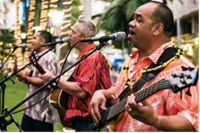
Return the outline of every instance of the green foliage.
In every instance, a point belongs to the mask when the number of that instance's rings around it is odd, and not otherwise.
[[[5,45],[9,43],[14,43],[15,41],[14,35],[14,31],[11,31],[7,29],[4,29],[0,30],[0,42],[3,42]]]
[[[0,30],[0,41],[2,44],[0,48],[0,58],[2,54],[3,55],[5,56],[10,54],[7,52],[6,53],[4,49],[7,45],[8,46],[9,43],[14,43],[15,41],[14,35],[14,31],[11,31],[7,29],[4,29]]]
[[[7,87],[6,86],[5,95],[5,106],[7,106],[9,110],[19,103],[20,102],[26,97],[26,94],[28,90],[28,86],[26,84],[18,82],[14,82],[16,83],[14,84],[13,85],[11,81],[8,81],[5,83]],[[11,124],[7,126],[7,131],[10,132],[19,132],[18,128],[17,127],[14,123]],[[15,119],[17,120],[20,125],[21,125],[21,121],[23,113],[21,111],[20,113],[14,114]],[[62,128],[63,128],[61,124],[60,123],[58,124],[54,124],[54,132],[59,131],[57,132],[62,132]],[[21,106],[15,110],[12,112],[14,112],[23,108],[23,105]],[[11,119],[9,118],[11,117],[6,117],[7,120]]]

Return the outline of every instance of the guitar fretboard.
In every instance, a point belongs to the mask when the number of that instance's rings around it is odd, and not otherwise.
[[[168,80],[164,79],[161,80],[151,85],[140,91],[139,92],[134,94],[135,95],[135,99],[136,103],[138,103],[155,93],[163,89],[170,88],[171,86],[170,82]],[[127,98],[114,105],[109,108],[101,114],[102,118],[100,122],[102,121],[103,122],[108,120],[124,111],[125,111],[125,106],[127,102]]]

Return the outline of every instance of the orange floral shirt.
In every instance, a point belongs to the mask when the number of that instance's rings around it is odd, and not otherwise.
[[[199,131],[199,93],[198,88],[197,86],[191,86],[190,89],[191,97],[184,93],[189,89],[184,89],[182,92],[182,99],[180,99],[180,92],[176,93],[172,93],[171,89],[166,89],[158,92],[154,94],[146,99],[153,107],[157,115],[166,115],[164,116],[171,115],[181,115],[187,118],[191,123],[196,131]],[[131,81],[138,78],[143,69],[143,68],[147,68],[152,62],[157,63],[158,60],[160,56],[166,48],[171,47],[172,47],[172,42],[167,42],[169,43],[164,44],[161,46],[153,53],[149,56],[142,59],[136,64],[139,54],[139,50],[135,50],[132,54],[133,59],[131,61],[129,65],[128,73],[128,77]],[[122,119],[119,121],[115,129],[115,131],[123,132],[127,132],[140,131],[146,132],[153,131],[151,132],[161,131],[153,127],[145,124],[132,118],[126,111],[124,111]],[[182,66],[189,67],[195,67],[187,58],[182,55],[181,55],[179,59],[176,59],[173,61],[166,67],[154,78],[146,83],[140,90],[141,90],[152,84],[164,78],[170,77],[173,72],[176,71],[182,71],[181,65]],[[120,75],[117,80],[116,84],[111,87],[112,89],[116,89],[116,93],[115,96],[118,97],[121,92],[125,89],[124,70],[122,70]],[[128,58],[125,62],[126,65],[129,60]]]

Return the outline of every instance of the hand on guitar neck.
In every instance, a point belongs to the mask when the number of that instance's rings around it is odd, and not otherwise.
[[[32,70],[25,70],[24,72],[20,71],[21,72],[16,73],[16,75],[15,75],[19,81],[21,81],[25,80],[27,76],[30,76],[31,78],[32,74]],[[17,65],[16,60],[13,68],[13,72],[18,71],[16,70],[20,70],[17,68]]]

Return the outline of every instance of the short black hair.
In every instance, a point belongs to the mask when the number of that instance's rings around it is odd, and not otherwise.
[[[40,32],[40,36],[45,39],[45,43],[53,42],[52,41],[53,37],[52,37],[51,33],[45,30],[40,30],[37,32]]]
[[[149,2],[147,3],[153,3],[157,4],[158,7],[156,8],[151,17],[151,19],[152,19],[154,23],[159,23],[159,22],[163,24],[164,26],[164,34],[169,37],[171,37],[173,29],[174,23],[174,19],[173,14],[171,10],[168,6],[163,3],[154,1]]]

